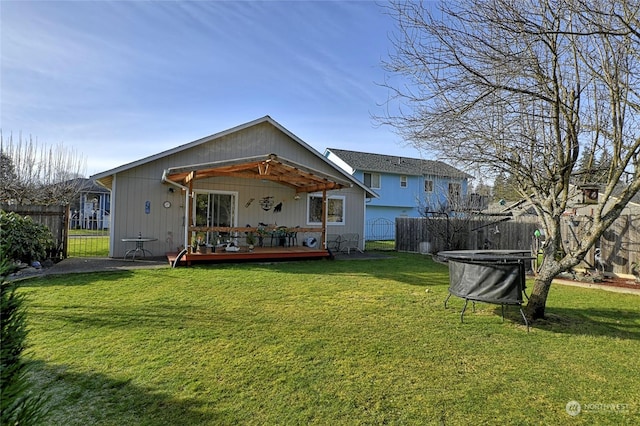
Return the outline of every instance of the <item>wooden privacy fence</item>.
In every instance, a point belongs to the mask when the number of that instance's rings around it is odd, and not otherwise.
[[[418,252],[428,252],[432,253],[444,250],[479,249],[530,249],[534,231],[538,227],[536,219],[530,217],[508,218],[501,217],[479,218],[454,218],[435,217],[431,218],[396,218],[396,247],[397,251]]]
[[[605,271],[617,275],[631,275],[632,263],[640,263],[640,215],[622,215],[602,235],[599,242],[599,246],[605,265]],[[562,233],[566,245],[570,250],[576,247],[578,237],[585,232],[589,232],[591,221],[590,216],[580,216],[563,221]],[[585,260],[578,268],[582,267],[591,269],[595,267],[594,254],[595,247],[590,250]]]
[[[9,212],[13,212],[21,216],[28,216],[35,222],[44,225],[51,231],[54,244],[55,245],[48,250],[47,257],[55,261],[67,258],[68,232],[69,206],[52,205],[48,206],[40,205],[14,205],[0,204],[0,209]]]
[[[506,249],[528,250],[532,248],[535,230],[539,228],[537,217],[533,216],[514,217],[452,218],[437,217],[431,218],[396,218],[396,251],[434,253],[445,250]],[[640,263],[640,215],[623,215],[604,233],[597,244],[587,255],[584,262],[575,269],[595,269],[594,248],[599,246],[605,263],[605,271],[618,275],[630,275],[632,262]],[[570,251],[577,249],[579,240],[590,231],[592,220],[589,216],[565,216],[561,223],[561,232],[565,248]]]

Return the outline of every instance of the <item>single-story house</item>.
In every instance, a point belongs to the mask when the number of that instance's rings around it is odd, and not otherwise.
[[[300,230],[293,245],[303,245],[305,239],[315,238],[321,249],[326,243],[327,235],[351,233],[364,235],[365,202],[376,194],[337,166],[270,117],[266,116],[241,125],[92,176],[95,181],[111,190],[110,257],[121,257],[130,249],[138,236],[144,239],[144,248],[156,255],[179,252],[192,244],[195,238],[215,248],[221,241],[237,242],[249,233],[269,231],[285,227],[289,230]],[[358,248],[365,249],[362,239]]]

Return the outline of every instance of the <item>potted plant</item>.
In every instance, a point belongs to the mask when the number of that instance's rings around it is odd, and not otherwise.
[[[268,235],[268,231],[265,228],[266,225],[260,224],[257,229],[258,239],[258,245],[261,247],[263,247],[264,241],[264,237]]]
[[[197,246],[197,252],[202,254],[206,253],[207,249],[206,242],[206,236],[204,233],[200,232],[196,234]]]
[[[250,231],[246,233],[246,242],[248,246],[249,251],[253,251],[255,243],[255,237],[254,233]]]

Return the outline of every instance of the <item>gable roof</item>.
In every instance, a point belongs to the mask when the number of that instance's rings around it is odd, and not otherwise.
[[[380,154],[369,153],[331,148],[327,148],[326,152],[330,152],[337,156],[352,168],[358,170],[377,172],[419,176],[428,175],[457,178],[465,179],[472,178],[472,176],[441,161],[437,161]]]
[[[229,135],[263,123],[269,123],[283,133],[302,146],[308,151],[323,161],[343,176],[350,185],[354,185],[364,190],[368,197],[373,197],[378,198],[377,194],[330,161],[316,150],[292,133],[269,116],[267,115],[257,119],[214,134],[141,159],[91,176],[92,179],[107,187],[110,185],[114,175],[171,155],[211,142]],[[190,169],[190,171],[205,169],[215,165],[196,164],[198,165],[178,167],[181,169]],[[298,174],[313,173],[300,170],[303,167],[298,167]],[[340,180],[340,186],[345,187],[344,181]],[[165,176],[172,171],[165,170]],[[292,165],[291,168],[295,168],[299,165]],[[324,178],[329,177],[327,174],[321,177]],[[241,162],[244,159],[237,159]]]
[[[107,193],[108,191],[102,186],[97,184],[94,180],[86,178],[76,178],[76,179],[71,180],[77,184],[80,192],[93,193]]]

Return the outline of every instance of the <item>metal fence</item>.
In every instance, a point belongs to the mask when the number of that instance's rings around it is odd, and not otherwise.
[[[89,214],[85,215],[81,215],[76,212],[72,212],[71,215],[69,234],[69,257],[107,257],[109,252],[109,232],[108,223],[105,219],[104,215]]]
[[[365,246],[366,250],[395,250],[395,223],[389,219],[383,218],[369,219],[366,224],[365,237]]]

